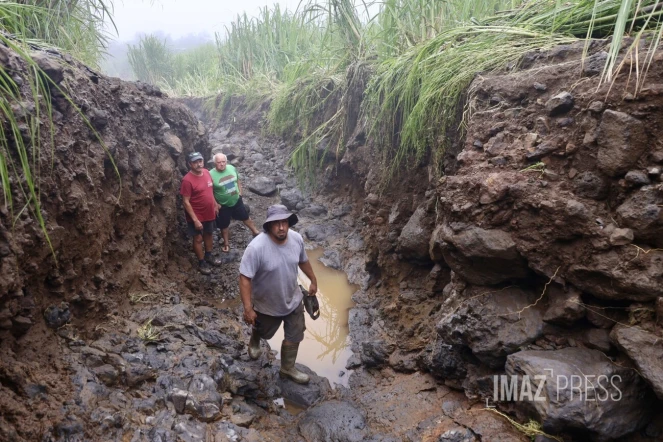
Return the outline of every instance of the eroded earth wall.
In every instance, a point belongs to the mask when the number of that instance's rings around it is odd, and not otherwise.
[[[14,208],[4,206],[0,212],[0,434],[3,440],[17,440],[16,426],[24,440],[40,440],[52,424],[60,421],[76,407],[71,395],[70,368],[63,365],[61,342],[50,328],[73,336],[91,330],[110,314],[117,314],[129,300],[127,294],[149,292],[171,269],[179,236],[176,199],[182,174],[188,169],[182,151],[207,150],[205,130],[185,106],[164,98],[159,91],[147,85],[123,82],[99,75],[65,56],[43,52],[34,54],[34,59],[51,79],[52,121],[41,108],[41,151],[29,146],[28,155],[35,158],[32,169],[41,199],[41,209],[52,248],[30,209],[13,169],[20,169],[16,146],[10,136],[8,157]],[[27,75],[31,68],[6,47],[0,44],[0,64],[21,89],[25,101],[11,104],[22,134],[29,142],[28,120],[37,117]],[[8,121],[2,121],[4,133],[11,133]],[[20,179],[26,189],[25,173],[19,172]]]
[[[403,173],[384,191],[368,166],[378,148],[369,142],[351,144],[340,164],[354,175],[365,196],[360,217],[366,223],[362,233],[367,243],[366,268],[371,274],[353,319],[362,366],[389,366],[400,371],[428,370],[449,386],[463,390],[469,398],[491,402],[542,422],[545,431],[575,438],[646,440],[663,436],[654,414],[661,411],[663,368],[663,180],[663,85],[662,52],[655,55],[645,81],[635,94],[634,61],[627,59],[614,84],[598,84],[606,47],[594,45],[590,58],[581,63],[581,46],[564,46],[547,53],[529,53],[515,70],[475,78],[469,96],[466,138],[447,153],[443,178],[434,181],[428,165],[420,164]],[[546,378],[540,399],[516,396],[517,401],[505,401],[494,375],[518,376],[520,392],[523,376]],[[571,379],[582,380],[582,395],[567,388]]]

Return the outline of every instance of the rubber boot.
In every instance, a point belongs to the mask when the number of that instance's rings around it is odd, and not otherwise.
[[[248,353],[251,359],[256,360],[261,356],[262,352],[260,345],[260,341],[261,339],[258,333],[256,328],[253,328],[251,337],[249,342],[248,349]]]
[[[287,344],[283,340],[281,348],[281,361],[280,376],[288,378],[297,383],[302,384],[307,384],[310,380],[308,375],[296,369],[295,364],[298,352],[299,343]]]

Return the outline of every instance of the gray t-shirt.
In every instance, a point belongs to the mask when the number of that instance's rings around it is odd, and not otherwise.
[[[302,301],[302,293],[297,283],[298,265],[308,261],[302,236],[296,232],[289,229],[286,243],[282,245],[276,244],[267,233],[262,233],[252,240],[245,250],[240,265],[240,273],[252,280],[252,299],[255,311],[272,316],[286,316],[296,309]]]

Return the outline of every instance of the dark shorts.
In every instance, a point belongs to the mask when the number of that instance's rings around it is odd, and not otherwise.
[[[284,340],[294,343],[299,343],[304,339],[305,323],[304,311],[305,311],[303,303],[301,303],[293,312],[286,316],[280,317],[266,315],[256,311],[257,317],[257,331],[261,338],[268,340],[272,338],[280,326],[283,321],[284,325]]]
[[[213,219],[212,221],[208,221],[202,222],[203,227],[202,231],[196,230],[193,222],[187,222],[187,229],[188,235],[192,237],[200,235],[204,233],[208,233],[213,234],[216,228],[216,223]]]
[[[249,215],[243,202],[242,196],[240,197],[235,205],[231,207],[227,207],[223,206],[218,212],[216,220],[217,228],[222,229],[228,228],[230,224],[231,218],[237,220],[241,221],[245,221],[249,219]]]

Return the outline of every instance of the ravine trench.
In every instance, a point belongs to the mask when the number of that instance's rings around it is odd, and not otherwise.
[[[663,52],[658,52],[639,94],[627,94],[628,74],[597,88],[605,46],[594,45],[589,59],[581,63],[582,44],[528,54],[518,67],[476,78],[470,88],[464,134],[456,134],[443,160],[441,179],[429,158],[396,175],[385,188],[380,176],[381,156],[355,111],[347,114],[348,141],[341,156],[326,155],[314,192],[302,192],[286,164],[292,145],[264,134],[263,125],[269,103],[250,108],[241,98],[173,100],[152,86],[105,77],[54,51],[37,54],[34,59],[53,82],[71,94],[72,103],[51,87],[54,150],[42,149],[38,182],[42,213],[53,251],[28,205],[27,196],[16,191],[12,209],[0,209],[0,441],[503,441],[552,440],[511,424],[535,419],[541,431],[565,441],[603,440],[652,441],[663,439],[663,343],[663,180]],[[243,322],[237,287],[239,258],[252,235],[238,223],[231,224],[232,251],[214,254],[225,262],[208,276],[197,273],[178,194],[187,152],[224,153],[240,169],[254,220],[261,224],[268,205],[282,202],[301,216],[298,227],[310,247],[325,247],[324,264],[343,270],[358,287],[349,319],[353,353],[346,366],[353,370],[347,387],[334,387],[316,375],[306,388],[278,379],[278,362],[268,354],[253,362],[246,354],[249,329]],[[17,79],[25,76],[29,66],[4,45],[0,45],[0,64]],[[273,402],[285,396],[306,407],[296,416]],[[22,122],[36,116],[35,105],[13,103]],[[351,105],[358,110],[364,85],[357,86]],[[533,381],[530,396],[524,387],[526,376]],[[47,146],[50,130],[39,132]]]

